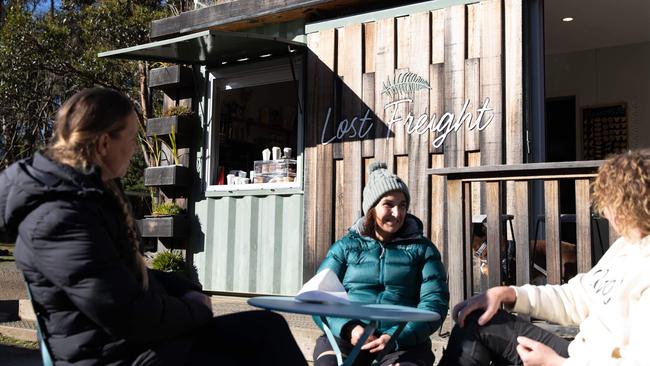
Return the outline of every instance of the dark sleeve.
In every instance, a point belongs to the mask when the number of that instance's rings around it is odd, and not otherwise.
[[[149,275],[155,277],[160,283],[167,293],[173,296],[180,296],[184,295],[187,291],[202,291],[201,287],[197,284],[190,281],[179,273],[171,272],[165,272],[157,270],[149,269]]]
[[[446,273],[445,269],[442,263],[440,254],[435,246],[431,243],[428,244],[424,252],[420,270],[421,270],[422,283],[420,285],[420,299],[417,308],[438,313],[442,317],[438,320],[433,322],[408,322],[397,340],[397,349],[411,348],[423,342],[441,326],[447,314],[449,301],[449,296]]]
[[[176,336],[207,323],[212,317],[210,310],[202,304],[169,295],[154,285],[145,291],[133,275],[125,266],[120,259],[106,227],[101,219],[91,213],[81,212],[73,207],[49,212],[35,228],[32,240],[34,248],[36,264],[43,275],[55,285],[64,291],[75,306],[85,315],[111,335],[139,343],[146,343]]]

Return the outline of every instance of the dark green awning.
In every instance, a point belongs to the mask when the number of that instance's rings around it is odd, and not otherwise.
[[[102,57],[187,64],[220,65],[225,62],[232,62],[248,58],[252,59],[270,55],[275,56],[289,54],[293,50],[305,45],[301,43],[259,34],[208,30],[170,39],[158,41],[136,46],[99,53],[97,57]]]

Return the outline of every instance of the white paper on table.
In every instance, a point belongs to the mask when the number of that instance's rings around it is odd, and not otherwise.
[[[307,282],[303,286],[295,297],[296,300],[307,302],[329,303],[348,304],[350,303],[347,293],[335,273],[329,269],[325,269],[313,277]]]

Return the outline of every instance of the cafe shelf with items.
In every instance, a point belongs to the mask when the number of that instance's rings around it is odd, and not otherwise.
[[[221,94],[217,143],[219,160],[215,165],[211,183],[211,190],[229,190],[262,189],[267,186],[285,186],[296,181],[297,161],[293,154],[297,151],[298,141],[298,110],[296,85],[292,80],[223,90]]]
[[[277,160],[259,160],[254,162],[253,179],[253,183],[270,183],[291,182],[295,181],[297,161],[293,159],[281,159]]]

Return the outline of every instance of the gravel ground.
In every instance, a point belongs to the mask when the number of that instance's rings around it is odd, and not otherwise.
[[[0,261],[0,300],[5,300],[26,299],[28,298],[21,272],[16,267],[14,261]]]

